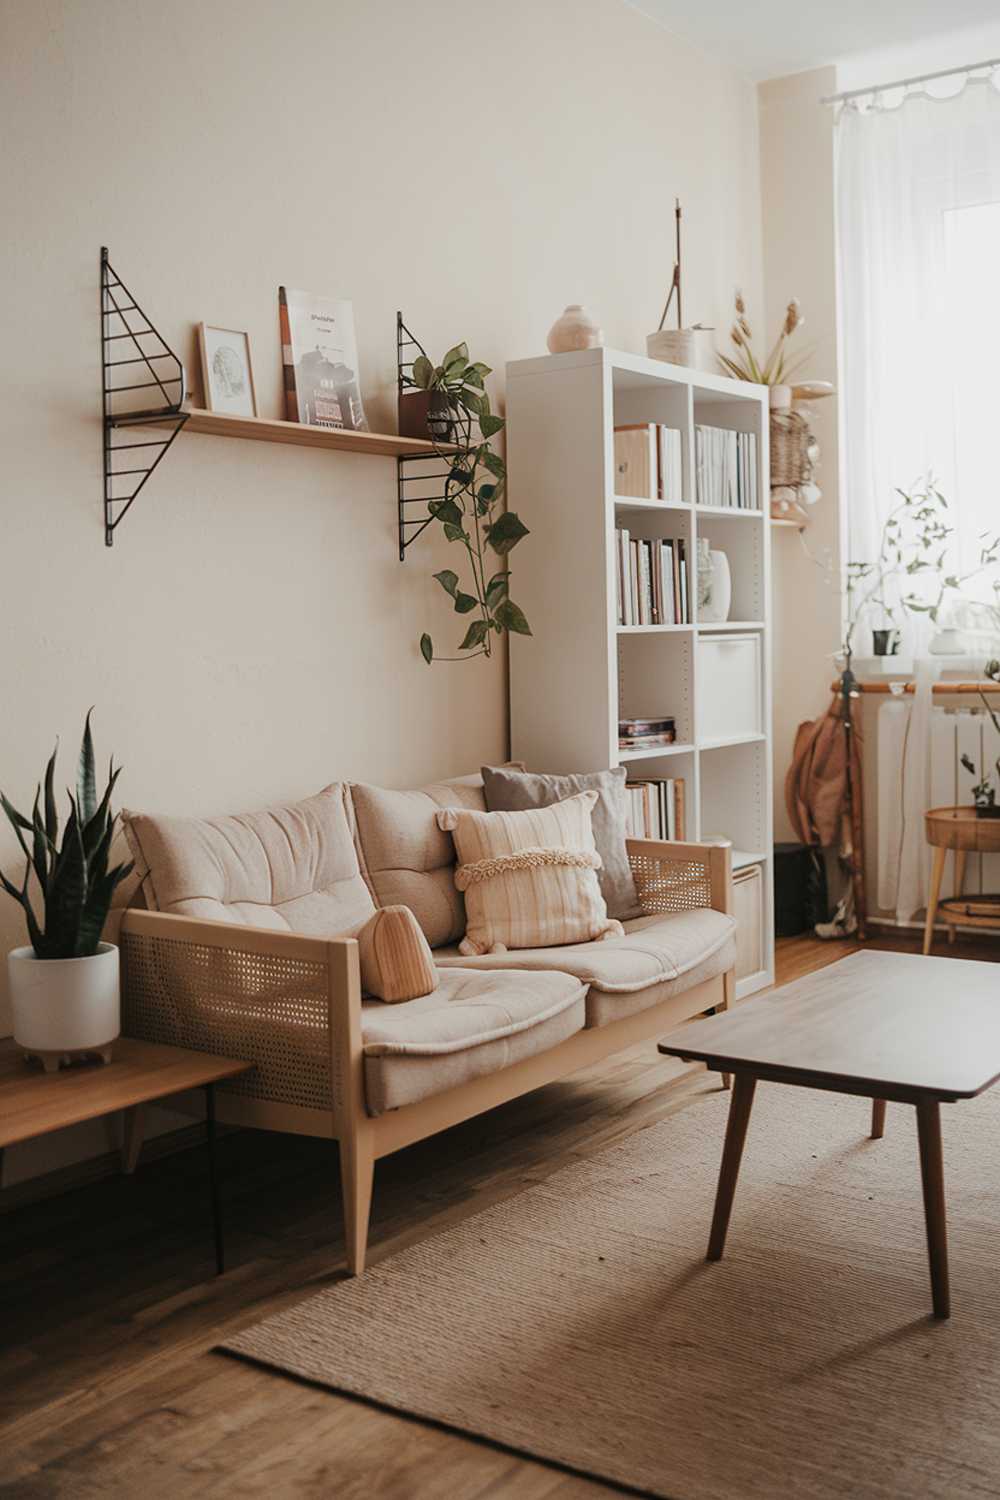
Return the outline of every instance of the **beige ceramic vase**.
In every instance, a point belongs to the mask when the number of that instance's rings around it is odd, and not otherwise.
[[[552,325],[547,338],[547,348],[554,354],[600,347],[603,342],[603,331],[586,309],[581,304],[572,304],[567,306],[560,318]]]

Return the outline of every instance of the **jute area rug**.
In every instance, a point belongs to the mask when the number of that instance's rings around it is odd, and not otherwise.
[[[884,1140],[868,1141],[868,1102],[762,1083],[758,1088],[724,1261],[703,1262],[729,1095],[707,1092],[684,1110],[543,1182],[241,1334],[224,1347],[254,1361],[644,1493],[673,1500],[731,1500],[735,1497],[979,1497],[1000,1495],[1000,1087],[970,1103],[942,1106],[954,1308],[950,1323],[931,1322],[914,1110],[890,1104]]]

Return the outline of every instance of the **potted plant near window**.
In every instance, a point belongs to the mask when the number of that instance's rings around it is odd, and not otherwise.
[[[64,1056],[106,1051],[120,1031],[118,949],[100,939],[115,888],[133,869],[131,862],[108,867],[116,819],[109,804],[120,770],[110,766],[107,787],[97,800],[94,752],[88,712],[79,757],[76,794],[68,792],[70,812],[59,844],[59,821],[54,790],[57,744],[37,791],[29,820],[0,792],[0,801],[25,856],[24,878],[18,886],[0,871],[0,885],[23,908],[31,945],[14,949],[8,956],[8,973],[13,1006],[15,1041],[28,1053],[39,1056],[48,1070],[55,1070]],[[33,876],[42,902],[40,915],[36,915],[32,887]]]
[[[984,767],[980,770],[980,780],[971,787],[977,818],[1000,818],[1000,807],[996,802],[996,790]],[[995,729],[1000,733],[1000,719],[985,695],[980,688],[979,695],[985,709],[989,715]],[[1000,661],[994,659],[987,662],[983,674],[992,681],[1000,681]],[[977,775],[977,768],[969,755],[964,753],[960,757],[960,762],[964,769],[973,775]],[[993,767],[999,781],[1000,779],[1000,757]]]

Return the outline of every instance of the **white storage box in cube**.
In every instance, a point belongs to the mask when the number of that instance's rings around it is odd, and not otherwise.
[[[697,644],[698,661],[697,696],[698,740],[703,744],[762,734],[762,680],[761,639],[758,632],[742,634],[723,634],[701,637]]]

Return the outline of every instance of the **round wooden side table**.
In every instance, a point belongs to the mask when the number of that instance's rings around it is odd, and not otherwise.
[[[948,924],[950,942],[954,942],[956,925],[999,929],[1000,925],[1000,893],[966,897],[961,895],[967,853],[1000,853],[1000,818],[977,818],[975,807],[967,806],[934,808],[925,812],[926,841],[935,848],[924,935],[923,954],[930,953],[935,919],[939,917]],[[943,901],[939,899],[945,864],[949,850],[955,853],[955,895]]]

